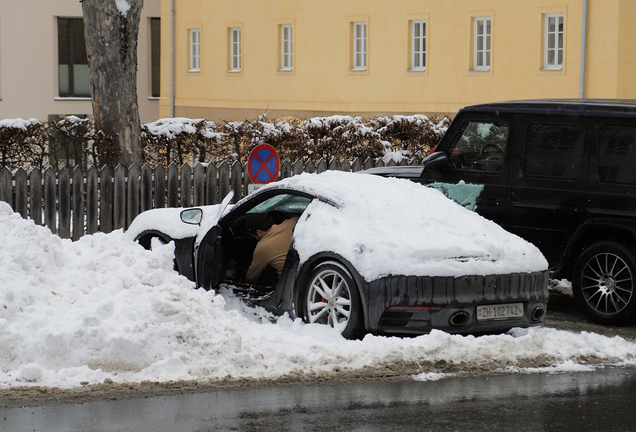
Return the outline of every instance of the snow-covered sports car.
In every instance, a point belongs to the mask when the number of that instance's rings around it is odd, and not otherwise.
[[[163,243],[175,241],[175,269],[204,289],[216,289],[222,285],[230,286],[240,295],[276,314],[288,313],[312,323],[324,323],[338,328],[346,338],[358,337],[367,332],[379,334],[422,333],[437,329],[460,334],[498,332],[515,327],[526,327],[542,324],[546,310],[548,273],[546,260],[536,247],[447,198],[440,191],[405,180],[329,171],[321,174],[302,174],[264,186],[232,206],[228,206],[229,197],[220,205],[183,209],[155,209],[140,214],[129,227],[126,235],[149,248],[156,237]],[[280,279],[271,286],[249,286],[243,282],[257,241],[246,233],[245,221],[251,214],[268,213],[279,223],[286,218],[299,217]]]

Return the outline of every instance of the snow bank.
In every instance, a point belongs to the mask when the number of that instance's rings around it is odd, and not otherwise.
[[[108,378],[116,382],[164,381],[185,379],[244,378],[272,378],[291,373],[329,372],[340,369],[357,369],[403,362],[442,362],[473,367],[490,364],[497,368],[543,365],[579,365],[591,357],[616,363],[633,361],[636,346],[618,337],[609,338],[587,333],[579,335],[549,329],[515,330],[506,335],[475,338],[449,335],[438,330],[421,337],[405,339],[369,336],[360,341],[347,341],[327,326],[309,325],[283,317],[272,323],[253,309],[231,307],[235,299],[226,300],[215,293],[195,289],[192,283],[172,271],[172,244],[147,251],[127,239],[121,231],[87,236],[76,242],[64,240],[14,213],[6,203],[0,203],[0,387],[35,385],[69,387],[101,382]]]

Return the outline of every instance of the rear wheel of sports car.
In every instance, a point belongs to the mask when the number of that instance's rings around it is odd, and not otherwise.
[[[599,242],[586,249],[577,262],[573,283],[573,289],[575,297],[579,305],[588,317],[599,324],[612,325],[624,325],[633,322],[636,318],[636,287],[634,278],[636,277],[636,258],[630,250],[622,245],[614,242]]]
[[[311,323],[327,324],[339,330],[345,338],[352,339],[361,337],[364,333],[362,305],[357,286],[349,271],[340,263],[333,261],[329,261],[320,264],[313,270],[309,277],[305,288],[304,307],[304,318],[306,322]]]

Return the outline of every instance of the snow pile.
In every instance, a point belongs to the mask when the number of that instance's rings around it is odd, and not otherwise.
[[[227,378],[273,378],[288,374],[321,373],[411,362],[434,365],[438,362],[470,368],[484,367],[501,368],[579,364],[593,358],[608,362],[632,362],[636,346],[620,338],[608,338],[593,334],[578,335],[549,329],[516,330],[506,335],[476,338],[456,336],[437,331],[425,336],[405,339],[369,336],[360,341],[347,341],[327,326],[309,325],[283,317],[272,323],[253,310],[248,313],[213,292],[197,291],[191,282],[172,271],[172,244],[147,251],[127,239],[121,231],[87,236],[76,242],[64,240],[14,213],[6,203],[0,203],[0,387],[31,385],[69,387],[111,379],[116,382],[156,381]]]
[[[33,118],[27,119],[18,118],[14,119],[8,119],[0,120],[0,128],[14,128],[24,130],[26,131],[28,126],[35,125],[39,125],[43,124],[37,119]]]

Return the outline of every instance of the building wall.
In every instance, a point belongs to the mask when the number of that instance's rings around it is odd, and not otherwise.
[[[36,118],[45,122],[49,115],[92,115],[92,106],[90,98],[60,98],[58,88],[58,46],[57,17],[82,18],[82,6],[78,0],[3,0],[0,9],[0,119],[11,118]],[[156,120],[159,114],[159,98],[150,98],[150,17],[160,17],[160,7],[159,0],[145,0],[140,25],[138,44],[138,88],[140,117],[143,124]]]
[[[174,0],[175,9],[174,56],[174,116],[203,117],[214,120],[253,118],[267,111],[270,118],[287,114],[305,118],[316,115],[341,114],[364,115],[426,113],[454,113],[465,105],[492,101],[532,98],[579,98],[583,0],[403,0],[396,2],[381,0],[206,0]],[[636,98],[636,85],[631,78],[636,60],[634,19],[636,4],[633,0],[590,0],[588,14],[588,35],[585,97]],[[564,60],[562,70],[543,70],[543,14],[556,12],[564,14]],[[473,17],[490,16],[492,24],[491,69],[487,71],[471,71]],[[170,0],[162,0],[162,96],[160,116],[170,116]],[[427,71],[409,71],[409,20],[425,19],[427,23]],[[354,21],[366,21],[368,28],[368,62],[366,71],[351,71],[350,25]],[[294,67],[292,71],[278,71],[279,24],[292,24],[294,29]],[[243,66],[240,73],[228,72],[228,27],[241,27],[243,37]],[[189,51],[188,32],[193,27],[201,30],[201,66],[199,72],[188,72]]]

